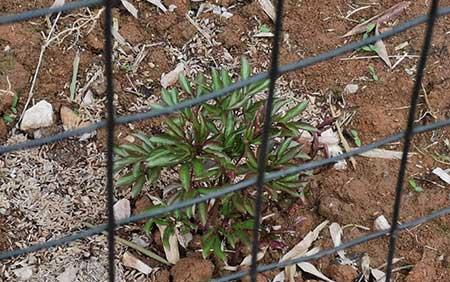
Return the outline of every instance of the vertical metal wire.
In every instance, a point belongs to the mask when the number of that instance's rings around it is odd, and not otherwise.
[[[256,282],[257,274],[257,255],[259,248],[259,233],[262,208],[262,198],[267,154],[271,123],[272,123],[272,111],[276,82],[279,75],[279,57],[282,32],[283,8],[283,0],[278,0],[276,8],[275,35],[274,33],[272,52],[271,65],[269,73],[270,81],[269,92],[265,107],[265,116],[262,135],[262,140],[258,160],[258,174],[256,184],[257,190],[255,202],[255,210],[253,231],[252,254],[251,266],[250,273],[251,281]]]
[[[389,282],[392,274],[392,264],[395,253],[399,217],[401,205],[401,200],[405,174],[406,174],[407,162],[412,139],[414,135],[413,130],[417,104],[420,90],[424,74],[424,70],[426,66],[427,59],[432,39],[433,30],[437,16],[437,12],[439,1],[437,0],[432,0],[428,18],[426,32],[417,71],[416,77],[412,91],[412,95],[405,134],[403,153],[399,170],[396,189],[395,199],[393,209],[392,225],[390,231],[389,246],[387,260],[387,264],[386,277],[385,281]]]
[[[114,263],[115,253],[115,236],[114,231],[115,227],[115,223],[113,207],[113,155],[114,137],[115,117],[113,99],[114,101],[113,84],[112,57],[112,34],[111,30],[112,26],[112,0],[105,0],[104,4],[105,6],[104,31],[105,42],[104,47],[105,73],[107,87],[106,88],[107,98],[106,102],[107,110],[107,170],[106,174],[107,178],[106,188],[107,196],[107,209],[108,225],[107,229],[108,233],[108,273],[109,281],[111,282],[115,281],[115,267]]]

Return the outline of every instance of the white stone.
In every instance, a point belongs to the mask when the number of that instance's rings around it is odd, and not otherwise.
[[[61,282],[71,282],[75,281],[76,277],[77,277],[78,269],[75,265],[70,265],[72,266],[67,267],[64,272],[60,274],[57,278],[58,281]]]
[[[82,100],[81,105],[84,106],[89,106],[93,104],[94,104],[95,101],[93,92],[90,90],[88,90]]]
[[[360,87],[356,84],[349,84],[345,86],[344,91],[345,94],[353,94],[357,92],[359,88]]]
[[[114,211],[114,216],[116,221],[130,217],[131,213],[130,202],[128,199],[121,199],[115,203],[113,207]]]
[[[36,129],[47,127],[51,126],[54,122],[53,108],[51,104],[44,100],[43,100],[38,103],[26,111],[22,120],[20,128],[23,130]]]
[[[33,267],[31,266],[26,265],[22,267],[14,270],[13,271],[13,272],[17,278],[21,281],[26,281],[30,279],[32,277],[33,273]]]

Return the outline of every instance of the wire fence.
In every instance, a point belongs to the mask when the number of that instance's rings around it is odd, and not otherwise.
[[[59,246],[103,232],[108,230],[108,267],[109,281],[115,281],[115,271],[114,260],[115,254],[114,243],[115,239],[114,231],[116,227],[165,214],[248,188],[253,185],[257,186],[252,246],[252,262],[250,270],[238,272],[217,279],[213,281],[231,281],[250,275],[251,281],[255,282],[258,273],[316,259],[384,236],[389,235],[388,257],[385,281],[390,281],[397,237],[399,231],[421,224],[450,213],[450,207],[443,208],[428,215],[403,224],[398,225],[402,193],[409,150],[414,135],[442,128],[450,125],[450,118],[426,125],[414,127],[415,113],[435,23],[438,17],[450,14],[450,7],[439,7],[439,0],[431,0],[429,13],[415,18],[378,35],[345,45],[330,51],[292,63],[280,66],[278,62],[283,20],[283,0],[277,0],[275,29],[272,52],[271,66],[268,72],[263,72],[219,90],[166,108],[125,116],[115,116],[113,102],[112,41],[111,29],[113,0],[85,0],[72,2],[56,8],[44,8],[0,17],[0,25],[10,24],[52,14],[86,7],[103,5],[105,9],[104,26],[105,43],[104,47],[105,73],[107,88],[107,119],[85,127],[42,138],[0,147],[0,155],[15,151],[27,149],[77,136],[103,128],[107,128],[107,181],[106,185],[107,197],[107,205],[106,209],[108,222],[60,238],[22,248],[0,253],[0,260],[3,260],[49,248]],[[267,146],[271,124],[271,113],[276,81],[280,75],[297,70],[325,61],[409,29],[423,23],[427,25],[413,89],[408,118],[405,131],[384,138],[380,140],[334,157],[313,161],[294,167],[265,174]],[[170,206],[150,211],[115,222],[113,211],[113,162],[114,130],[116,125],[140,121],[170,114],[226,95],[253,83],[268,78],[270,79],[269,91],[264,123],[261,148],[258,158],[258,175],[233,185],[226,186],[201,197],[175,203]],[[256,259],[259,248],[259,225],[261,216],[263,184],[273,180],[324,166],[403,139],[403,152],[397,180],[391,228],[387,230],[377,231],[342,244],[336,247],[323,250],[313,255],[271,264],[257,265]]]

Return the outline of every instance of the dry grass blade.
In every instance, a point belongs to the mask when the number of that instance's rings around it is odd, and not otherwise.
[[[311,246],[313,242],[317,239],[320,233],[325,227],[328,223],[328,221],[324,221],[319,225],[312,231],[311,231],[305,236],[303,240],[296,245],[286,254],[281,258],[280,262],[288,260],[297,258],[305,255],[305,254]],[[296,265],[292,265],[285,268],[285,274],[289,281],[294,281],[295,269]]]
[[[344,35],[342,37],[346,37],[366,32],[369,25],[372,24],[381,24],[385,23],[385,22],[396,18],[410,5],[410,1],[404,1],[397,4],[386,10],[382,13],[377,15],[362,23],[356,26],[351,30]]]
[[[138,11],[136,7],[131,3],[125,0],[121,0],[122,4],[127,10],[131,14],[136,18],[138,18]]]
[[[80,59],[80,55],[79,52],[77,52],[74,59],[73,64],[73,68],[72,79],[71,81],[69,91],[70,89],[70,95],[71,101],[73,101],[75,100],[76,88],[77,79],[79,68]]]
[[[375,42],[376,52],[381,59],[390,67],[388,68],[392,68],[392,65],[385,45],[383,41],[381,40],[379,40]],[[375,35],[379,35],[380,34],[379,29],[380,24],[377,23],[375,29]]]
[[[322,280],[328,282],[334,282],[334,280],[332,280],[327,277],[321,272],[312,264],[308,262],[302,262],[297,264],[297,266],[303,271],[313,275]]]
[[[168,262],[175,264],[179,261],[180,257],[179,249],[178,244],[178,240],[176,234],[171,234],[169,238],[169,247],[163,246],[164,247],[164,251]],[[168,227],[160,225],[157,225],[157,226],[160,231],[161,236],[161,240],[165,240],[163,238],[164,231]]]
[[[270,17],[273,22],[275,22],[276,16],[275,8],[271,1],[269,0],[258,0],[259,3],[266,14]]]
[[[343,229],[342,228],[338,223],[332,223],[329,227],[330,234],[333,242],[334,246],[337,247],[342,244]],[[338,256],[340,257],[342,265],[343,264],[349,264],[347,265],[353,264],[352,260],[346,257],[346,254],[344,250],[342,250],[337,252]]]
[[[251,260],[252,256],[251,255],[247,255],[242,261],[240,265],[241,266],[250,266],[251,264]],[[269,247],[264,247],[259,253],[258,251],[257,257],[257,261],[261,260],[264,256],[265,255],[268,248]]]
[[[65,4],[65,0],[55,0],[51,7],[52,8],[56,8],[64,5]]]
[[[154,5],[164,12],[165,13],[169,10],[164,6],[160,0],[145,0],[148,2]]]

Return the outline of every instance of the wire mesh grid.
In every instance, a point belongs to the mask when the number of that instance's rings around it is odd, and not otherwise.
[[[31,148],[91,132],[100,128],[107,128],[107,179],[106,188],[107,205],[106,210],[108,222],[60,238],[14,250],[0,252],[0,260],[3,260],[49,248],[62,245],[106,231],[108,232],[108,267],[109,281],[115,281],[114,256],[114,229],[119,226],[162,215],[235,192],[240,191],[254,185],[257,187],[252,246],[252,262],[250,270],[238,272],[213,280],[216,281],[232,281],[250,275],[251,281],[255,282],[258,273],[320,258],[389,234],[389,240],[386,277],[384,281],[390,281],[397,237],[399,231],[427,222],[450,213],[450,207],[443,208],[427,215],[402,224],[398,224],[401,207],[401,198],[408,157],[412,139],[415,134],[431,131],[450,125],[450,118],[422,126],[414,126],[415,113],[435,23],[438,17],[450,14],[450,7],[439,7],[439,0],[431,1],[428,15],[419,16],[383,33],[343,46],[327,52],[292,63],[280,66],[278,62],[283,20],[283,0],[277,0],[275,29],[272,52],[271,66],[268,72],[263,72],[219,90],[166,108],[125,116],[115,116],[113,101],[112,42],[111,28],[113,0],[85,0],[72,2],[56,8],[46,8],[0,17],[0,25],[10,24],[55,13],[74,10],[80,8],[101,5],[105,6],[104,51],[105,74],[107,87],[107,118],[89,126],[38,139],[7,146],[0,146],[0,155],[19,150]],[[427,25],[414,83],[406,127],[405,131],[382,139],[354,150],[326,159],[313,161],[283,170],[265,173],[267,146],[271,124],[271,111],[277,79],[280,75],[307,67],[325,61],[409,29],[423,23]],[[113,163],[114,129],[116,125],[134,122],[170,114],[228,94],[253,83],[268,78],[270,79],[269,94],[267,98],[261,148],[258,158],[258,176],[224,187],[201,197],[175,203],[170,206],[150,211],[115,222],[113,211]],[[285,261],[257,266],[256,257],[259,247],[259,234],[262,203],[263,184],[269,181],[321,167],[402,139],[404,140],[402,156],[396,186],[391,229],[378,231],[344,243],[336,247],[323,250],[313,255]]]

